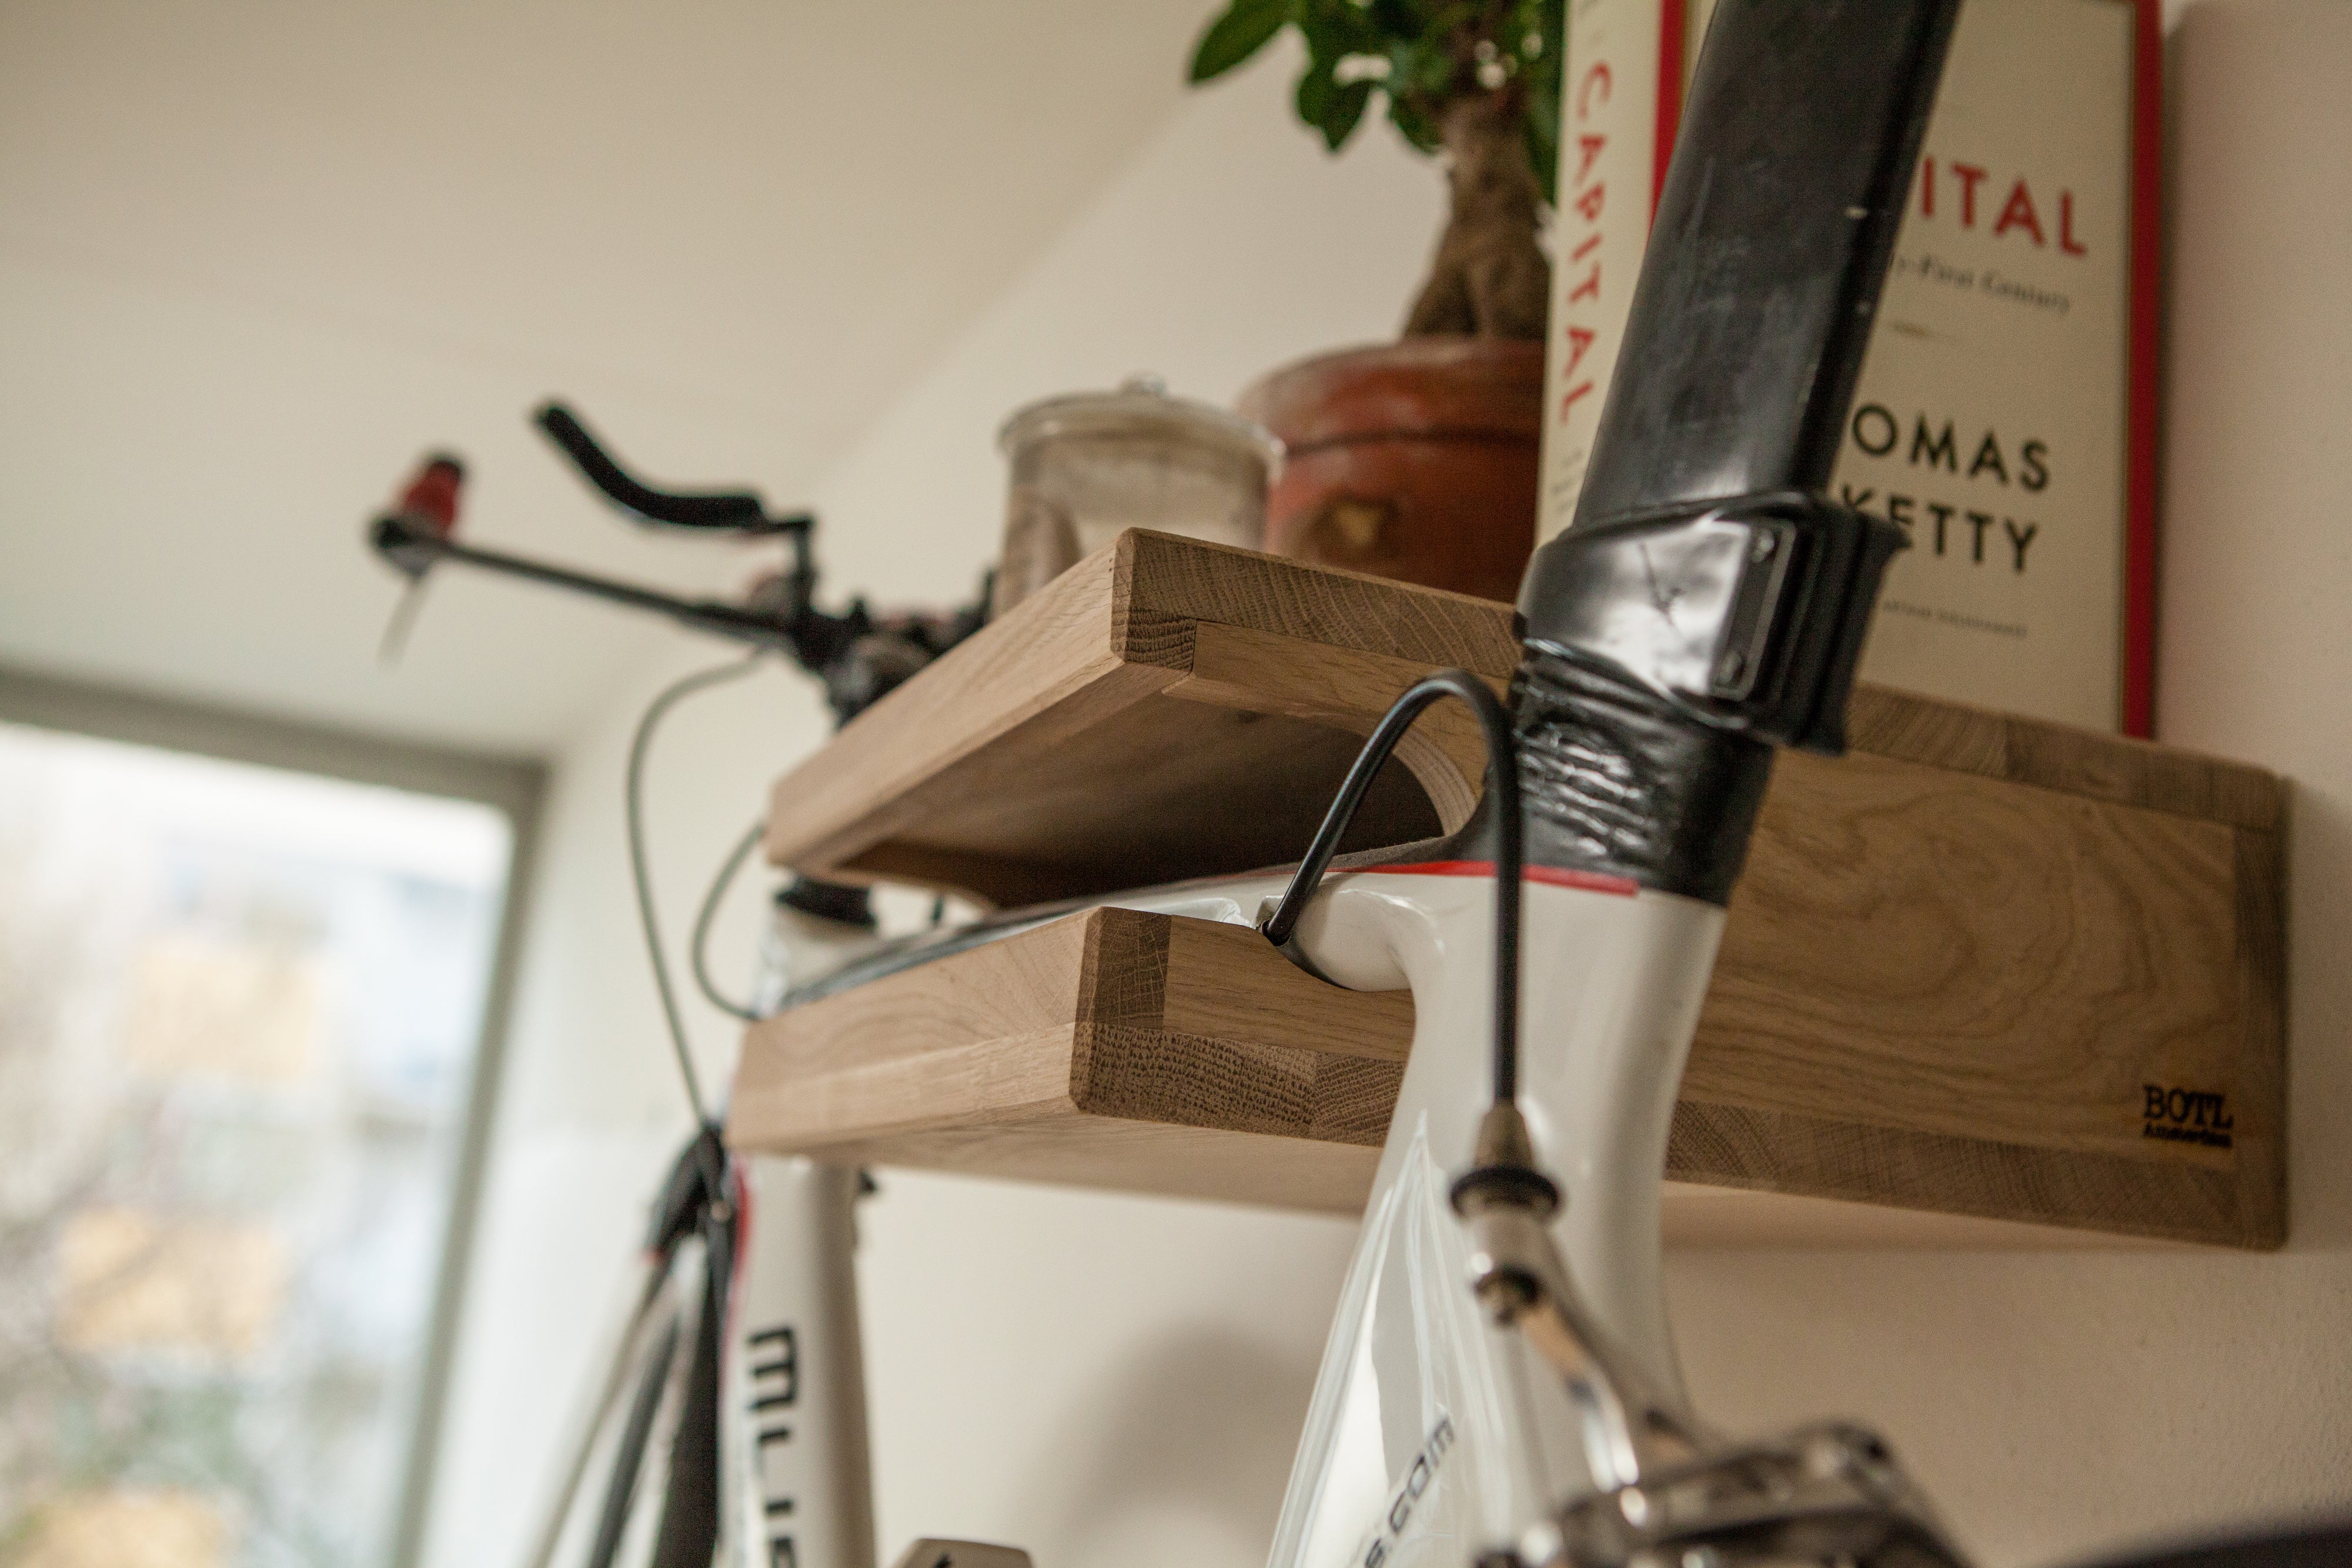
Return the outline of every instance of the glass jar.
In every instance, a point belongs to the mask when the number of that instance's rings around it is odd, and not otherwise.
[[[991,612],[1000,614],[1129,528],[1150,528],[1253,549],[1262,545],[1267,489],[1281,463],[1281,444],[1261,426],[1226,410],[1168,394],[1157,378],[1138,375],[1112,392],[1057,396],[1027,405],[1008,418],[998,438],[1011,468],[1005,529]]]

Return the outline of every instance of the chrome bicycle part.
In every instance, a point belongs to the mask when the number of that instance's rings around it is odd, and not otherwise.
[[[1877,1437],[1855,1426],[1830,1423],[1808,1427],[1768,1442],[1720,1446],[1642,1479],[1569,1504],[1515,1554],[1522,1568],[1785,1568],[1824,1563],[1863,1568],[1967,1568],[1917,1490]]]
[[[1699,1452],[1704,1438],[1680,1401],[1650,1386],[1630,1359],[1612,1346],[1577,1291],[1546,1223],[1561,1204],[1558,1188],[1539,1172],[1525,1120],[1515,1106],[1497,1103],[1482,1122],[1473,1168],[1454,1184],[1450,1201],[1475,1238],[1469,1272],[1472,1292],[1496,1325],[1517,1333],[1563,1387],[1579,1416],[1585,1468],[1598,1483],[1613,1488],[1630,1487],[1665,1467],[1686,1462]]]
[[[1557,1194],[1523,1179],[1478,1179],[1488,1173],[1523,1172],[1533,1164],[1531,1147],[1515,1110],[1497,1105],[1482,1130],[1476,1169],[1455,1184],[1454,1202],[1478,1239],[1471,1263],[1473,1292],[1499,1323],[1521,1333],[1583,1414],[1584,1462],[1601,1490],[1577,1498],[1524,1537],[1517,1550],[1486,1554],[1479,1568],[1752,1568],[1819,1563],[1852,1564],[1853,1568],[1966,1568],[1925,1501],[1878,1437],[1854,1425],[1824,1422],[1765,1443],[1732,1443],[1700,1427],[1685,1410],[1649,1388],[1628,1359],[1614,1352],[1580,1302],[1544,1224]]]

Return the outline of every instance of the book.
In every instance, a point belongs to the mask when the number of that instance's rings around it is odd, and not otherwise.
[[[1880,684],[2079,726],[2147,736],[2152,717],[2161,39],[2158,0],[1964,0],[1831,487],[1832,497],[1897,522],[1912,544],[1890,567],[1861,674]],[[1588,461],[1688,79],[1714,0],[1570,0],[1538,541],[1569,525]]]

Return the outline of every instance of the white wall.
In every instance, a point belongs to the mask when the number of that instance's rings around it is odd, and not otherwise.
[[[2329,501],[2352,385],[2352,330],[2343,313],[2352,185],[2337,155],[2352,126],[2352,31],[2336,0],[2192,8],[2177,38],[2180,163],[2171,324],[2162,724],[2166,738],[2270,765],[2294,779],[2294,1236],[2286,1253],[1688,1253],[1673,1260],[1670,1283],[1695,1392],[1711,1416],[1737,1430],[1839,1412],[1881,1423],[1988,1564],[2051,1563],[2152,1532],[2352,1500],[2352,1167],[2334,1126],[2352,1106],[2352,985],[2341,964],[2352,875],[2352,722],[2339,698],[2352,552]],[[1255,1564],[1261,1558],[1349,1233],[1328,1220],[898,1174],[866,1211],[864,1270],[884,1554],[918,1533],[966,1533],[1029,1544],[1045,1568],[1104,1562]],[[1220,398],[1287,355],[1389,332],[1435,227],[1437,183],[1377,131],[1334,166],[1286,121],[1281,63],[1193,99],[1100,199],[829,472],[817,491],[834,580],[932,601],[963,591],[992,546],[1001,481],[992,433],[1019,401],[1157,368],[1180,390]],[[509,1556],[561,1393],[576,1372],[593,1280],[625,1250],[645,1178],[682,1126],[626,905],[616,806],[626,727],[656,679],[710,653],[680,641],[623,691],[565,761],[552,810],[496,1175],[445,1464],[433,1561],[452,1567]],[[653,773],[658,873],[674,931],[768,779],[823,732],[805,685],[766,676],[680,713]],[[716,1073],[730,1032],[706,1014],[697,1038]],[[717,950],[749,945],[740,912]]]
[[[880,1536],[886,1560],[917,1534],[959,1534],[1024,1543],[1046,1568],[1091,1563],[1253,1564],[1262,1560],[1353,1227],[1325,1218],[888,1172],[860,1221]],[[1375,126],[1336,162],[1288,120],[1289,59],[1275,57],[1191,99],[1090,207],[827,472],[814,492],[828,581],[896,602],[947,602],[969,592],[995,548],[1004,486],[995,427],[1020,402],[1156,370],[1176,391],[1222,401],[1287,357],[1392,334],[1443,216],[1439,176]],[[444,1450],[427,1561],[445,1568],[511,1559],[605,1293],[637,1230],[642,1196],[686,1125],[628,903],[619,783],[630,727],[657,684],[725,651],[680,637],[611,697],[599,720],[563,757],[550,809],[489,1192]],[[683,936],[707,878],[789,762],[824,739],[825,717],[807,681],[777,673],[696,699],[672,718],[649,775],[655,861],[671,934]],[[694,1002],[697,1049],[708,1079],[721,1079],[735,1040],[728,1021]],[[757,910],[740,896],[713,952],[748,953]]]
[[[989,7],[946,0],[851,7],[817,0],[623,0],[289,6],[274,0],[12,0],[0,13],[0,661],[499,753],[541,756],[574,737],[648,640],[607,609],[460,572],[442,574],[400,669],[378,668],[375,639],[398,587],[356,536],[425,446],[452,445],[471,461],[464,528],[478,541],[672,583],[708,567],[709,544],[659,544],[604,517],[524,419],[539,398],[562,392],[649,474],[801,490],[1123,166],[1175,107],[1198,0],[1028,0]]]

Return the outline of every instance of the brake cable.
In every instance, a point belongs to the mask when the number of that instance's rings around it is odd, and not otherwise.
[[[1486,682],[1467,670],[1456,668],[1435,672],[1407,689],[1392,705],[1357,755],[1281,900],[1259,929],[1291,961],[1319,975],[1297,943],[1296,928],[1376,775],[1420,715],[1442,697],[1453,696],[1469,706],[1478,721],[1488,755],[1485,812],[1494,828],[1496,904],[1494,919],[1493,1084],[1496,1105],[1516,1107],[1518,1073],[1518,975],[1524,832],[1515,734],[1507,712]]]

